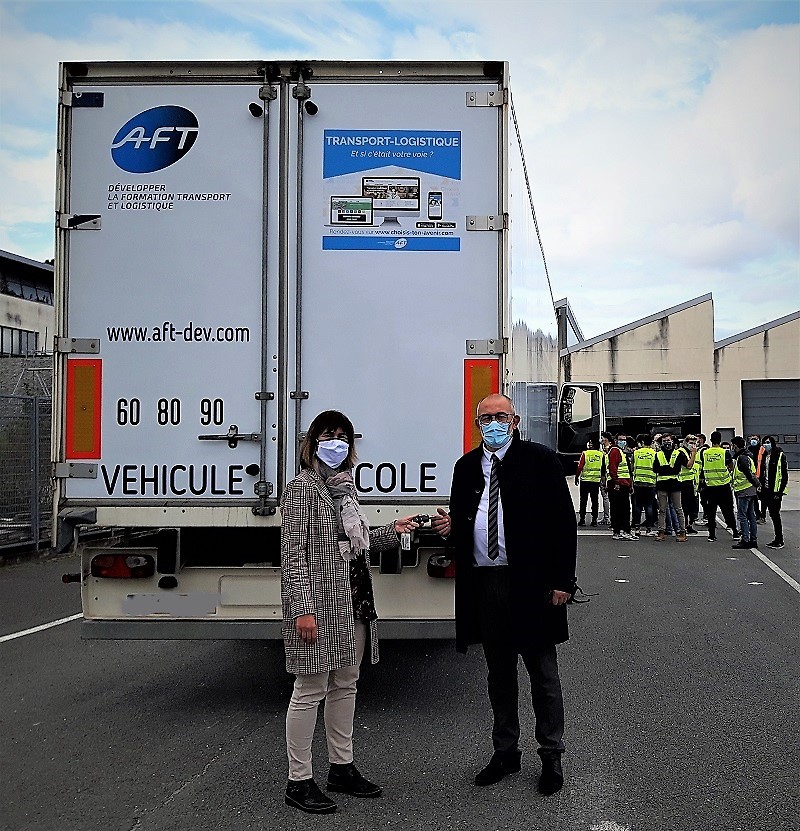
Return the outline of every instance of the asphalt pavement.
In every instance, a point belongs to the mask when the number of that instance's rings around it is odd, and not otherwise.
[[[582,831],[773,831],[797,828],[797,772],[800,768],[797,657],[798,605],[800,511],[786,506],[787,548],[764,553],[784,577],[751,552],[731,550],[727,534],[712,546],[702,534],[684,544],[668,541],[614,542],[604,529],[587,529],[580,536],[578,580],[592,601],[570,608],[571,639],[559,652],[567,713],[566,787],[547,798],[536,793],[538,766],[526,682],[522,684],[523,770],[490,788],[476,789],[471,779],[492,753],[482,655],[474,648],[466,658],[455,653],[452,642],[381,642],[381,663],[362,672],[355,725],[356,764],[386,789],[379,800],[359,800],[337,794],[339,812],[323,818],[304,815],[285,806],[284,718],[291,687],[280,644],[272,642],[81,642],[77,620],[4,642],[2,636],[79,613],[78,587],[60,585],[60,573],[78,568],[71,558],[32,561],[0,569],[0,657],[3,679],[0,769],[0,829],[6,831],[290,831],[294,829],[468,829],[565,829]],[[314,752],[319,780],[328,773],[320,728]]]

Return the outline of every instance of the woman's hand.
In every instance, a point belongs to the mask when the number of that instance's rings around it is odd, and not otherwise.
[[[449,513],[442,508],[437,508],[437,514],[432,517],[431,525],[433,530],[441,536],[445,538],[449,536],[451,531],[451,521]]]
[[[312,613],[298,617],[295,621],[296,630],[302,641],[309,645],[315,644],[317,640],[317,627],[315,617]]]
[[[419,527],[419,525],[415,520],[415,515],[405,517],[394,521],[394,530],[398,535],[410,532]]]

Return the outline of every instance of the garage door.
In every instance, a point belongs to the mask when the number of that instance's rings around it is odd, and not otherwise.
[[[789,467],[793,469],[800,469],[800,445],[797,438],[800,433],[800,380],[775,380],[742,381],[742,418],[744,434],[774,435],[786,454]]]

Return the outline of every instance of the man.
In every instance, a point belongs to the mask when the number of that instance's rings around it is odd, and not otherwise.
[[[755,506],[757,493],[761,491],[761,485],[755,474],[755,462],[745,446],[744,437],[734,436],[732,443],[734,450],[735,466],[733,478],[733,488],[737,503],[741,539],[731,547],[735,549],[744,549],[757,548],[757,514]]]
[[[762,492],[767,494],[766,505],[774,527],[774,539],[766,546],[772,549],[780,549],[784,547],[782,520],[780,514],[783,495],[788,491],[788,463],[785,455],[773,436],[765,436],[763,442],[764,453],[761,468],[761,476]]]
[[[701,479],[702,457],[703,453],[708,446],[705,434],[698,433],[696,439],[696,454],[698,462],[693,469],[695,473],[695,486],[698,492],[699,499],[702,510],[702,515],[700,518],[700,524],[704,526],[708,526],[708,519],[707,500],[705,492],[705,486]]]
[[[716,516],[717,508],[721,509],[726,523],[733,531],[734,540],[740,537],[733,510],[733,495],[731,487],[733,464],[733,459],[730,453],[722,445],[720,431],[713,431],[710,437],[712,446],[704,450],[701,455],[701,482],[705,485],[708,508],[709,526],[708,542],[716,541]]]
[[[679,476],[681,469],[687,466],[691,468],[695,459],[695,453],[693,449],[690,456],[686,457],[675,448],[672,434],[664,433],[661,438],[661,449],[657,452],[653,467],[656,477],[656,490],[659,509],[657,542],[664,541],[666,534],[666,519],[667,503],[670,502],[674,508],[678,523],[676,531],[676,542],[685,542],[687,538],[684,513],[682,509]]]
[[[440,508],[432,526],[454,545],[456,562],[455,605],[457,650],[465,653],[469,644],[482,643],[488,671],[488,693],[493,715],[493,757],[474,779],[477,786],[492,785],[520,768],[517,664],[520,655],[529,674],[536,724],[535,735],[542,764],[539,791],[552,795],[564,785],[561,758],[563,751],[564,711],[555,645],[568,639],[566,604],[576,589],[577,526],[570,493],[557,456],[541,444],[521,440],[514,430],[519,422],[510,398],[495,393],[479,402],[476,423],[482,433],[482,444],[459,459],[454,468],[449,515]]]
[[[653,468],[656,452],[652,447],[652,437],[648,434],[640,434],[639,439],[640,447],[635,450],[634,455],[633,483],[634,489],[634,526],[640,525],[642,510],[644,510],[645,522],[645,536],[656,534],[653,527],[656,522],[655,485],[656,479]]]
[[[631,476],[625,452],[627,445],[627,436],[623,434],[619,435],[615,441],[610,433],[603,432],[601,437],[607,447],[608,457],[608,469],[609,473],[608,486],[611,514],[612,540],[634,541],[638,539],[635,535],[631,534],[631,516],[630,495],[632,487]]]
[[[678,476],[681,498],[682,509],[684,513],[686,534],[697,535],[697,530],[692,526],[698,515],[694,467],[698,463],[687,464],[690,456],[694,459],[696,452],[696,439],[694,435],[687,435],[683,440],[678,450],[687,460],[680,469]]]
[[[591,508],[592,514],[591,527],[597,526],[598,508],[598,497],[601,480],[605,478],[606,473],[605,466],[605,455],[602,451],[595,449],[595,440],[588,438],[586,449],[581,455],[575,477],[575,484],[580,486],[579,509],[579,526],[585,526],[586,511],[588,499],[591,498]]]

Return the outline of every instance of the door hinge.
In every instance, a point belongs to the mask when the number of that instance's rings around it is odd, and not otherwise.
[[[100,350],[100,339],[59,337],[57,335],[54,339],[54,352],[61,354],[99,354]]]
[[[65,107],[80,108],[102,108],[104,105],[104,92],[73,92],[65,90],[61,92],[61,102]]]
[[[466,353],[469,355],[493,355],[506,354],[508,351],[508,338],[499,338],[497,339],[475,340],[466,340]]]
[[[89,479],[97,479],[98,468],[96,464],[82,463],[73,463],[61,462],[54,465],[54,477],[58,479],[76,478]]]
[[[64,230],[100,230],[101,226],[101,215],[75,214],[70,214],[58,213],[58,228]]]
[[[500,89],[487,91],[474,91],[466,93],[466,107],[497,107],[508,103],[508,90],[504,88]]]
[[[466,216],[466,224],[465,226],[467,231],[498,231],[507,230],[508,226],[508,213],[501,213],[503,214],[485,215],[480,216],[470,215]]]

